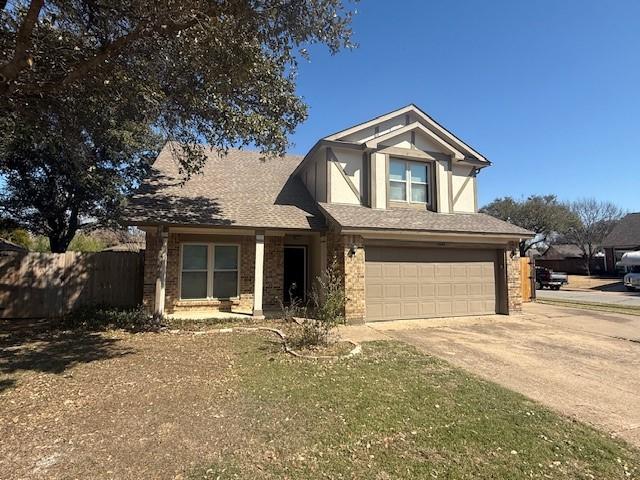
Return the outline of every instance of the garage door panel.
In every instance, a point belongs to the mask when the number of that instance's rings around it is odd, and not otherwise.
[[[411,318],[411,317],[416,318],[414,317],[419,316],[420,309],[419,308],[419,303],[416,301],[409,301],[411,302],[407,302],[403,303],[403,316]]]
[[[371,303],[367,303],[366,307],[367,315],[368,315],[372,318],[380,319],[384,317],[384,312],[383,308],[384,304],[380,303],[376,303],[370,302]]]
[[[438,297],[447,297],[452,295],[452,285],[450,284],[438,284],[436,288],[437,293]]]
[[[424,298],[427,297],[431,298],[435,297],[436,289],[435,291],[436,287],[434,284],[424,284],[424,283],[420,285],[420,296]],[[420,280],[424,281],[424,278]]]
[[[400,299],[401,297],[401,293],[402,289],[400,285],[396,284],[390,284],[392,285],[387,285],[383,286],[384,296],[385,298],[389,300],[393,300]]]
[[[453,307],[451,302],[449,301],[438,301],[436,304],[436,314],[439,316],[451,316],[453,311]]]
[[[402,278],[406,280],[409,279],[415,280],[418,276],[418,265],[416,264],[403,264],[401,268],[401,272]]]
[[[394,248],[386,247],[367,247],[365,252],[366,260],[366,310],[367,320],[403,319],[495,313],[496,305],[495,267],[496,251],[492,250]]]
[[[456,281],[460,279],[461,278],[466,278],[468,274],[468,269],[466,265],[460,264],[458,265],[452,265],[452,269],[453,277]]]
[[[367,263],[366,266],[366,274],[367,278],[372,280],[375,279],[381,279],[383,276],[382,268],[383,264]]]
[[[435,302],[431,301],[429,302],[421,302],[420,305],[420,316],[424,318],[427,318],[433,316],[436,312],[436,307]]]
[[[483,267],[483,274],[485,278],[493,278],[495,273],[495,267],[492,263],[492,265],[484,264]]]
[[[422,263],[417,265],[419,265],[419,277],[423,280],[434,280],[436,276],[435,273],[435,265],[431,264],[426,264]]]
[[[410,298],[418,298],[418,294],[419,286],[416,282],[412,284],[407,284],[403,285],[402,299],[403,298],[407,299]]]
[[[436,266],[436,276],[438,281],[443,281],[452,280],[452,265],[438,263],[434,266]]]
[[[379,284],[378,285],[374,284],[368,284],[367,286],[367,290],[371,290],[367,293],[369,294],[371,298],[379,298],[383,297],[383,285]]]
[[[482,285],[483,293],[482,291],[483,296],[495,296],[495,287],[494,283],[492,283],[486,282],[488,283],[483,283]]]
[[[384,304],[383,307],[384,316],[388,318],[389,317],[396,317],[400,318],[402,315],[401,303],[390,302]]]
[[[382,276],[386,278],[400,278],[401,274],[400,264],[383,264],[382,272]]]
[[[457,300],[455,298],[452,302],[453,306],[452,310],[455,315],[467,315],[469,311],[469,306],[467,301],[465,300]]]
[[[460,284],[454,284],[453,287],[453,292],[454,296],[465,296],[469,294],[469,287],[472,285],[469,285],[462,283]]]

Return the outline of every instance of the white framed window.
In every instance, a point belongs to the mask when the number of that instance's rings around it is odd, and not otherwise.
[[[180,299],[210,299],[233,298],[239,296],[239,269],[240,247],[236,244],[192,243],[181,243],[180,270]]]
[[[390,158],[389,163],[389,198],[391,201],[423,204],[430,204],[430,165],[427,163],[405,160],[396,158]]]
[[[238,296],[238,285],[239,277],[238,272],[239,248],[235,245],[214,245],[213,266],[213,279],[212,296],[216,298],[229,298]]]

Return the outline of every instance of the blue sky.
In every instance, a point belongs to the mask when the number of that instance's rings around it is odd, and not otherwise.
[[[358,4],[353,29],[359,48],[332,56],[321,48],[311,48],[312,61],[300,63],[298,87],[309,107],[309,119],[293,134],[291,152],[305,153],[320,137],[413,102],[495,163],[479,175],[479,197],[481,205],[506,194],[519,198],[536,193],[554,193],[564,200],[590,196],[613,201],[629,211],[640,211],[640,61],[640,2],[636,0],[595,1],[591,0],[494,0],[400,1],[364,0]]]

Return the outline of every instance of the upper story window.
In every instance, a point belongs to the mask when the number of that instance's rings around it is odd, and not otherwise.
[[[430,166],[426,163],[391,158],[389,164],[389,197],[391,201],[426,204],[430,204],[430,174],[429,170]]]

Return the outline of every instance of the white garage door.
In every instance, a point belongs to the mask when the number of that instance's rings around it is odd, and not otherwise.
[[[492,314],[496,312],[496,250],[469,249],[408,248],[367,246],[365,250],[366,260],[366,321]]]

